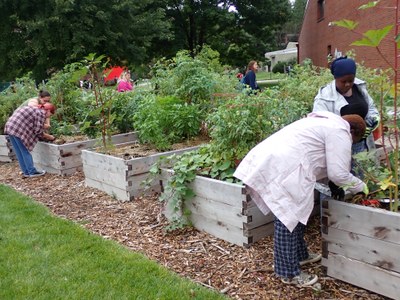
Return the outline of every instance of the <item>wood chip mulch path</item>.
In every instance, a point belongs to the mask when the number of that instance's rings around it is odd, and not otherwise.
[[[272,266],[273,260],[273,242],[271,237],[265,238],[258,242],[248,249],[225,242],[210,235],[191,228],[168,234],[165,230],[167,222],[162,214],[162,205],[155,195],[139,198],[131,202],[120,202],[100,191],[85,186],[83,173],[79,172],[70,176],[61,176],[49,174],[36,178],[22,178],[17,162],[0,164],[0,183],[7,185],[43,204],[56,216],[70,220],[107,239],[111,239],[134,251],[139,252],[180,275],[209,288],[225,294],[232,299],[379,299],[386,298],[326,276],[322,273],[320,264],[316,263],[309,266],[306,271],[316,273],[319,277],[320,290],[309,288],[298,288],[283,284],[274,274]],[[319,216],[312,218],[306,232],[306,237],[311,251],[320,251],[321,242]]]

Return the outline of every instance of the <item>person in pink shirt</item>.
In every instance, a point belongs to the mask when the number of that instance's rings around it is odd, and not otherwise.
[[[134,87],[131,80],[131,75],[129,71],[124,71],[121,75],[120,79],[118,83],[117,88],[118,92],[121,92],[132,91]]]

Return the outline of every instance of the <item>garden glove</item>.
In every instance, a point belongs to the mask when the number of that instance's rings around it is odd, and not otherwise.
[[[371,125],[367,124],[366,130],[364,136],[362,137],[366,138],[376,129],[377,129],[380,123],[380,117],[378,116],[376,116],[373,121]]]
[[[330,180],[328,184],[331,192],[331,197],[336,200],[343,201],[344,199],[345,193],[343,189],[339,187],[331,181]]]

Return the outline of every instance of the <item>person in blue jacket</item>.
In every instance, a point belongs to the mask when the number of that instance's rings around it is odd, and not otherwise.
[[[256,91],[260,89],[256,81],[256,73],[258,70],[258,66],[257,62],[252,60],[252,61],[249,62],[245,75],[242,79],[241,81],[246,87],[250,87],[251,89]]]

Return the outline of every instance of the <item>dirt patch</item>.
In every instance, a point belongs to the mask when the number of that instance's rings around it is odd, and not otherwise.
[[[246,299],[251,300],[264,299],[384,299],[386,298],[323,275],[320,264],[310,265],[305,271],[317,273],[322,291],[315,291],[309,287],[301,289],[283,284],[273,273],[273,241],[271,237],[265,238],[258,242],[248,249],[225,242],[210,235],[191,228],[172,233],[166,233],[164,229],[167,223],[162,214],[162,204],[157,199],[157,195],[141,197],[132,202],[120,202],[100,191],[85,186],[83,174],[79,172],[73,175],[64,177],[48,174],[42,177],[23,179],[17,164],[18,163],[0,163],[0,183],[5,184],[47,206],[54,215],[70,220],[107,239],[111,239],[134,251],[140,252],[169,269],[204,286],[224,293],[233,299]],[[320,217],[313,217],[307,227],[306,236],[311,251],[321,252]]]

